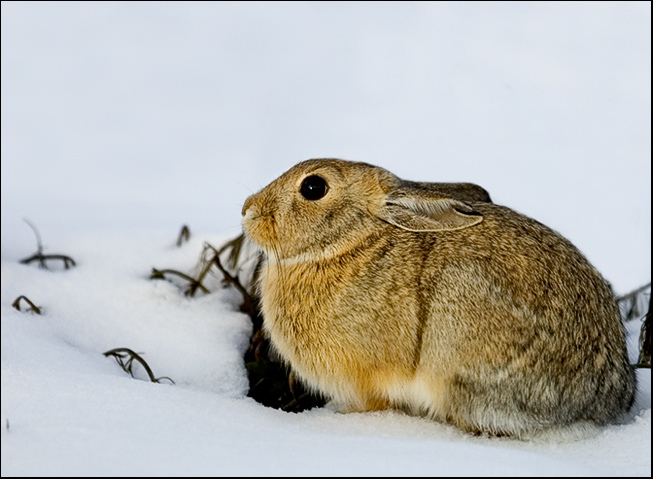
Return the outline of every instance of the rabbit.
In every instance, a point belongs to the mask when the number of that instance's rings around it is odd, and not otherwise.
[[[492,203],[486,191],[477,185],[425,183],[402,180],[383,168],[364,163],[333,159],[311,159],[298,164],[244,202],[242,223],[245,234],[264,252],[265,262],[258,279],[264,328],[278,354],[308,387],[325,395],[340,412],[358,412],[397,409],[453,425],[472,434],[519,436],[579,424],[601,425],[614,421],[631,408],[636,388],[634,372],[628,361],[623,324],[610,286],[572,243],[542,224],[509,208]]]

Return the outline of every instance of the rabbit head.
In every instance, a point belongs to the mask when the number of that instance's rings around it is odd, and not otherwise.
[[[243,225],[248,236],[268,253],[280,258],[287,258],[307,253],[322,256],[347,249],[348,238],[359,240],[375,231],[381,222],[409,231],[420,232],[455,230],[474,226],[483,220],[482,215],[456,196],[489,200],[489,196],[482,188],[469,184],[442,184],[442,189],[436,184],[406,182],[384,169],[364,163],[330,159],[314,159],[299,163],[258,193],[249,197],[243,207]]]

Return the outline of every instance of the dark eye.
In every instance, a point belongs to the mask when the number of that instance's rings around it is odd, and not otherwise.
[[[321,177],[316,175],[312,175],[305,178],[301,185],[300,192],[305,199],[310,200],[316,200],[320,199],[325,196],[328,190],[328,186],[325,180]]]

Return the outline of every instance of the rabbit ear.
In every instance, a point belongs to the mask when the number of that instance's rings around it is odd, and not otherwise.
[[[418,232],[435,231],[447,231],[461,229],[476,225],[483,220],[482,214],[476,211],[468,204],[440,193],[432,191],[420,190],[412,188],[398,188],[388,194],[381,209],[380,218],[385,221],[406,230]]]
[[[471,183],[438,183],[416,182],[405,180],[400,180],[401,186],[419,190],[425,190],[442,193],[455,199],[463,201],[472,201],[492,203],[489,193],[485,189],[478,185]]]

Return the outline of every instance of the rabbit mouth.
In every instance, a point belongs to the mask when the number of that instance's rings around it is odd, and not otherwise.
[[[256,212],[251,209],[247,209],[241,221],[245,234],[258,246],[265,250],[274,245],[276,240],[275,223],[275,219],[273,215],[263,215]]]

